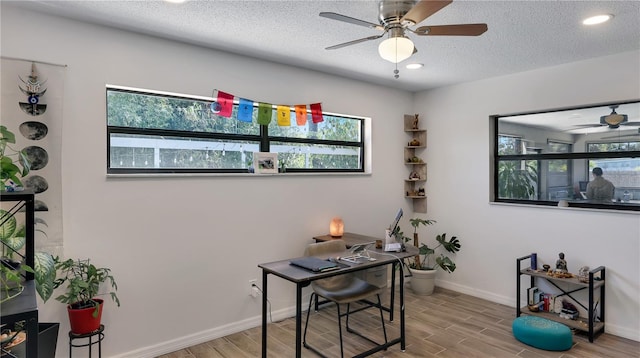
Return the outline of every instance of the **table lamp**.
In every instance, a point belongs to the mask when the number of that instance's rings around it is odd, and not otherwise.
[[[335,217],[331,220],[329,229],[330,233],[330,236],[334,238],[341,238],[344,232],[344,224],[341,218],[339,217]]]

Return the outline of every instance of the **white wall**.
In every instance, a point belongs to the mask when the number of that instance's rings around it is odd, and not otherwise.
[[[248,296],[248,280],[261,277],[257,264],[301,255],[313,236],[327,234],[330,218],[341,215],[348,231],[381,236],[399,208],[410,209],[402,194],[405,169],[403,162],[403,114],[411,108],[412,99],[409,93],[177,43],[19,10],[2,3],[2,55],[69,65],[65,87],[63,135],[63,195],[65,256],[76,258],[91,257],[96,264],[111,267],[119,285],[120,309],[109,301],[103,319],[106,326],[105,356],[151,357],[259,324],[261,302]],[[287,104],[321,102],[325,111],[372,117],[373,149],[372,175],[211,177],[114,179],[106,177],[105,84],[114,84],[199,95],[210,96],[214,88],[259,101]],[[294,286],[273,278],[269,296],[274,314],[291,314],[295,296]],[[62,322],[57,353],[61,357],[66,356],[68,323],[63,305],[53,299],[41,306],[41,320]]]
[[[638,215],[488,205],[488,115],[493,114],[640,97],[637,84],[615,89],[592,88],[615,82],[628,83],[637,71],[637,57],[620,56],[463,85],[415,95],[322,74],[16,9],[2,2],[1,55],[67,64],[63,133],[63,192],[65,256],[70,257],[91,257],[96,264],[111,267],[119,285],[120,309],[109,303],[102,319],[107,327],[104,351],[107,357],[151,357],[259,324],[260,303],[247,295],[247,280],[261,277],[256,264],[299,255],[312,236],[326,233],[331,216],[342,215],[348,231],[379,236],[401,206],[410,214],[410,203],[402,197],[403,180],[407,173],[402,158],[406,136],[402,129],[403,113],[419,113],[428,130],[428,217],[439,221],[423,235],[447,232],[461,237],[464,247],[457,260],[459,268],[453,275],[441,277],[441,285],[513,306],[515,257],[537,250],[540,261],[550,262],[560,250],[566,253],[570,267],[606,265],[608,269],[607,322],[608,331],[638,340],[639,253],[640,221]],[[325,111],[373,117],[373,175],[367,176],[206,177],[106,179],[105,83],[208,96],[216,88],[241,96],[273,103],[322,103]],[[293,285],[271,278],[269,295],[275,318],[291,314],[294,303]],[[53,300],[41,305],[40,320],[62,322],[57,355],[66,357],[68,325],[63,305]]]
[[[620,100],[640,98],[640,52],[627,53],[449,87],[416,94],[414,109],[425,120],[428,131],[428,184],[426,190],[429,202],[429,218],[438,220],[438,225],[425,230],[425,236],[441,232],[458,235],[464,247],[458,255],[458,271],[451,275],[440,275],[439,285],[474,295],[490,298],[508,305],[515,303],[515,259],[537,251],[539,264],[554,264],[559,252],[565,252],[570,271],[575,272],[582,266],[606,266],[606,332],[640,341],[640,215],[620,212],[577,210],[552,207],[530,207],[489,204],[489,116]]]

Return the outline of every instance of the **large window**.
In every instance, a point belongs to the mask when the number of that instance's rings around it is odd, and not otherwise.
[[[560,202],[575,207],[640,211],[640,101],[623,102],[529,113],[491,116],[492,140],[492,201],[521,204],[556,205]],[[592,171],[596,166],[602,169],[604,178],[610,181],[615,187],[613,197],[609,200],[588,197],[586,188],[593,179]]]
[[[211,109],[212,99],[109,86],[106,91],[107,115],[107,137],[108,149],[107,172],[113,174],[166,173],[246,173],[252,169],[253,152],[267,152],[278,153],[279,171],[295,172],[364,172],[365,143],[363,134],[365,118],[323,113],[323,122],[313,123],[310,112],[305,125],[297,125],[294,117],[291,126],[280,126],[275,122],[276,110],[274,106],[271,123],[267,126],[257,124],[257,110],[254,109],[251,123],[237,120],[237,102],[233,107],[232,115],[228,118],[217,115]]]

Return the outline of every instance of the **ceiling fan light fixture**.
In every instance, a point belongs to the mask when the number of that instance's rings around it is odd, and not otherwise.
[[[614,15],[608,14],[600,14],[602,15],[598,15],[587,18],[581,22],[585,25],[595,25],[603,23],[608,21],[612,19]]]
[[[411,57],[414,52],[415,48],[413,42],[409,38],[402,36],[396,37],[391,37],[381,42],[378,48],[379,54],[383,59],[393,63],[399,63]]]

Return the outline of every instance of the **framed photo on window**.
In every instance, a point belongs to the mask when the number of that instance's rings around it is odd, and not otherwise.
[[[253,160],[254,172],[258,174],[265,174],[278,173],[277,153],[261,152],[253,152]]]

